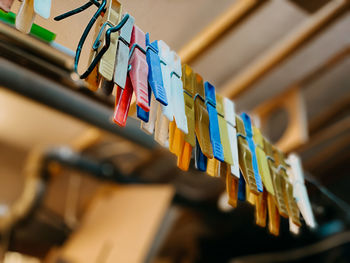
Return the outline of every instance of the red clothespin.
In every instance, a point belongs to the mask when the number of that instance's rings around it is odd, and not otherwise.
[[[113,118],[114,122],[121,126],[125,126],[129,110],[131,99],[134,91],[136,96],[136,104],[145,111],[149,112],[150,108],[149,104],[148,83],[148,66],[146,58],[146,48],[145,33],[138,27],[134,25],[130,42],[128,75],[126,81],[124,89],[118,85],[116,97],[116,104]]]

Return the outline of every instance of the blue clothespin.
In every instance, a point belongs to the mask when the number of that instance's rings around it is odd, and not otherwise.
[[[212,146],[213,150],[213,154],[216,159],[222,162],[224,162],[224,157],[223,148],[221,143],[219,126],[218,121],[218,119],[216,107],[216,100],[215,87],[211,84],[209,82],[205,82],[204,84],[205,92],[205,102],[206,104],[209,117],[209,127],[210,139]]]
[[[243,201],[247,200],[246,199],[246,184],[243,176],[241,172],[240,171],[240,176],[238,186],[238,200]]]
[[[241,116],[242,119],[244,124],[246,135],[246,139],[248,143],[250,150],[252,154],[252,162],[257,188],[259,192],[263,192],[263,186],[260,174],[259,173],[257,159],[256,152],[255,148],[256,148],[255,144],[253,140],[253,133],[251,121],[250,117],[246,113],[242,113]]]
[[[137,113],[137,117],[143,121],[147,123],[149,120],[149,112],[144,111],[142,108],[137,105],[136,104]],[[149,95],[151,95],[151,92],[149,88]],[[149,101],[150,102],[151,102],[150,98]]]
[[[197,170],[205,172],[207,168],[207,158],[203,153],[200,148],[199,142],[198,141],[196,137],[195,157],[195,166]]]
[[[166,93],[164,88],[161,68],[159,54],[158,43],[159,42],[155,41],[151,43],[150,40],[149,33],[147,33],[146,36],[146,57],[149,68],[148,77],[148,81],[151,88],[157,101],[166,106],[168,105],[168,103]]]

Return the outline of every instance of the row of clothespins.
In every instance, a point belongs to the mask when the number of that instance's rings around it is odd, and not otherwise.
[[[300,212],[308,226],[315,227],[316,225],[304,182],[303,171],[299,157],[293,153],[287,157],[263,137],[259,129],[254,126],[249,116],[245,113],[237,115],[232,101],[216,93],[213,85],[206,81],[188,65],[182,65],[179,57],[163,40],[151,42],[150,37],[135,25],[133,16],[126,14],[122,15],[122,6],[117,0],[91,0],[88,4],[55,18],[59,20],[82,11],[94,4],[98,9],[84,31],[78,46],[75,59],[75,70],[77,71],[80,54],[87,35],[96,21],[96,29],[88,68],[81,76],[92,90],[102,89],[110,95],[115,87],[116,100],[113,120],[118,125],[125,126],[134,93],[136,104],[136,113],[141,122],[141,129],[150,134],[154,134],[155,140],[177,156],[177,166],[187,172],[194,152],[195,168],[212,176],[225,178],[229,204],[235,208],[238,200],[246,200],[255,206],[256,223],[265,228],[268,214],[268,230],[275,235],[279,235],[280,216],[289,218],[291,232],[297,233],[301,225]]]

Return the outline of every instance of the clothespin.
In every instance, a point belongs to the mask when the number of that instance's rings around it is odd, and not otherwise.
[[[263,187],[261,177],[259,173],[258,167],[257,158],[256,154],[255,149],[256,148],[253,140],[253,135],[252,124],[250,118],[247,113],[242,113],[241,115],[244,125],[246,133],[246,139],[248,143],[248,145],[252,154],[252,161],[257,188],[259,192],[262,192],[263,191]]]
[[[228,204],[232,206],[232,207],[236,207],[237,205],[238,196],[239,190],[239,181],[240,179],[235,176],[232,175],[231,167],[228,163],[228,171],[226,178],[226,190],[228,198]]]
[[[171,69],[170,78],[171,84],[170,95],[172,107],[168,109],[172,109],[172,114],[173,116],[170,121],[169,126],[169,150],[175,154],[179,152],[178,147],[178,143],[179,137],[185,136],[180,132],[187,134],[188,132],[184,101],[183,86],[181,78],[182,74],[181,61],[180,57],[172,50],[170,54],[171,58],[169,64]],[[175,139],[175,130],[182,130],[177,132],[177,138]]]
[[[255,216],[256,224],[259,226],[264,227],[266,226],[267,210],[267,199],[268,193],[264,188],[264,191],[258,195],[256,196],[255,203],[255,208],[256,206],[255,212]]]
[[[148,67],[145,54],[146,54],[145,39],[145,35],[141,29],[134,25],[131,38],[131,42],[129,58],[129,67],[128,74],[125,87],[124,89],[118,86],[116,100],[116,104],[114,116],[114,122],[121,126],[125,126],[132,96],[133,92],[135,92],[136,100],[136,105],[143,109],[143,110],[147,112],[150,110],[149,105],[148,82]]]
[[[269,167],[266,154],[265,155],[264,148],[264,139],[260,131],[257,127],[253,127],[253,139],[256,146],[255,150],[256,150],[257,161],[258,165],[259,175],[260,173],[262,181],[264,185],[264,186],[270,195],[274,196],[275,194],[274,189]]]
[[[185,108],[185,112],[187,121],[188,133],[186,134],[177,128],[174,133],[174,141],[172,144],[174,153],[178,156],[177,162],[177,166],[184,171],[188,170],[192,154],[192,149],[196,146],[195,125],[194,102],[193,95],[195,91],[196,83],[196,76],[192,69],[188,65],[184,64],[182,68],[183,96],[184,96]]]
[[[48,19],[50,17],[51,9],[51,0],[34,0],[34,9],[35,13],[46,19]]]
[[[233,102],[227,98],[223,98],[225,117],[227,124],[229,143],[232,157],[231,172],[231,174],[238,178],[239,180],[240,175],[239,168],[239,164],[237,136],[236,123],[236,119],[235,106]]]
[[[142,119],[141,124],[141,129],[150,134],[153,134],[155,123],[158,105],[154,99],[153,101],[153,97],[163,105],[168,105],[167,99],[165,91],[163,84],[160,62],[158,44],[156,40],[152,43],[150,42],[149,33],[146,33],[146,54],[147,62],[149,67],[148,78],[149,88],[150,110],[149,112],[145,112],[139,107],[137,107],[137,113],[138,117]]]
[[[266,222],[266,206],[263,194],[263,186],[261,181],[259,186],[258,179],[262,180],[261,179],[259,173],[257,176],[258,171],[256,162],[256,167],[255,169],[253,159],[254,155],[256,161],[255,150],[255,144],[254,148],[248,144],[254,144],[252,137],[253,135],[250,120],[248,115],[242,114],[243,121],[240,117],[236,116],[237,134],[238,138],[240,167],[243,173],[243,175],[248,186],[246,190],[246,200],[256,207],[255,211],[256,223],[261,226],[265,226]]]
[[[9,12],[14,1],[15,0],[0,0],[0,9],[7,13]]]
[[[277,236],[279,235],[280,221],[280,216],[276,202],[276,201],[275,197],[270,194],[268,194],[267,197],[267,203],[269,220],[268,229],[269,227],[269,232],[274,235]]]
[[[15,25],[18,30],[26,34],[28,34],[30,31],[35,18],[34,4],[34,0],[23,0],[23,1],[17,14],[16,19]]]
[[[285,194],[284,196],[287,209],[289,216],[294,224],[300,227],[301,225],[298,206],[297,205],[293,195],[293,186],[291,182],[289,180],[287,173],[288,165],[285,160],[285,157],[283,153],[276,149],[274,149],[274,154],[276,162],[278,166],[277,172],[281,178],[282,188],[284,188]]]
[[[165,106],[168,105],[168,102],[165,90],[164,88],[160,61],[158,43],[159,42],[155,41],[151,43],[150,40],[149,34],[147,32],[146,37],[146,54],[147,60],[149,67],[148,77],[148,81],[154,95],[155,99]]]
[[[264,140],[264,147],[267,158],[269,164],[270,172],[272,179],[274,187],[276,202],[280,215],[286,218],[288,218],[288,213],[285,202],[284,201],[284,178],[280,176],[277,169],[278,167],[278,163],[275,158],[274,153],[273,146],[266,140]]]
[[[195,133],[197,138],[195,152],[195,164],[197,169],[201,171],[206,171],[207,165],[207,158],[213,158],[213,152],[211,143],[210,139],[209,128],[209,117],[207,109],[205,103],[205,95],[204,90],[203,81],[202,77],[198,74],[196,74],[196,84],[194,100],[195,118]]]
[[[246,132],[244,124],[242,120],[239,116],[236,116],[237,138],[238,142],[239,162],[240,169],[242,173],[250,191],[251,192],[257,194],[259,193],[257,186],[256,179],[254,172],[252,160],[252,154],[248,145],[248,143],[246,137]]]
[[[264,186],[263,206],[267,207],[266,206],[266,200],[269,208],[270,206],[273,211],[273,203],[271,203],[274,198],[275,194],[275,193],[271,176],[268,162],[267,157],[264,151],[264,139],[259,129],[255,127],[253,127],[253,138],[256,145],[256,153],[258,165],[259,172],[261,176]],[[269,215],[270,221],[274,220],[270,218],[276,216],[272,213],[270,213]],[[264,215],[260,215],[262,219],[263,218],[266,217],[266,211]],[[274,229],[274,225],[270,225],[270,229]],[[270,223],[273,224],[273,222]]]
[[[118,42],[119,32],[115,32],[110,35],[110,44],[108,49],[101,59],[99,63],[99,72],[102,76],[104,78],[109,81],[112,81],[114,73],[115,68],[116,56]],[[105,26],[108,27],[114,27],[120,22],[122,15],[122,6],[118,1],[114,0],[108,0],[107,2],[106,11],[101,22],[102,23],[101,27]],[[103,43],[105,42],[105,37],[102,37],[100,41]]]
[[[130,42],[134,24],[135,19],[130,14],[129,16],[123,27],[121,28],[119,36],[118,41],[116,56],[116,62],[114,74],[114,82],[119,88],[123,89],[125,88],[128,69],[129,61]]]
[[[89,58],[89,64],[91,65],[101,51],[106,45],[106,33],[109,28],[113,28],[120,22],[121,18],[122,6],[118,1],[114,0],[107,0],[106,5],[106,10],[103,16],[100,16],[98,19],[94,37],[95,41]],[[109,46],[100,59],[97,63],[98,66],[93,69],[91,73],[86,79],[89,88],[94,91],[97,90],[100,85],[101,79],[103,78],[107,81],[112,82],[113,79],[118,41],[119,32],[114,32],[110,34]]]
[[[290,164],[289,177],[293,184],[293,195],[296,201],[300,211],[307,225],[312,228],[315,228],[317,224],[316,223],[310,202],[307,191],[304,181],[304,176],[301,162],[300,157],[293,153],[289,154],[287,161]]]
[[[207,169],[207,173],[212,176],[219,177],[221,176],[221,171],[220,167],[223,165],[219,164],[225,161],[228,164],[233,164],[232,157],[228,135],[227,123],[226,123],[224,114],[225,114],[224,110],[223,99],[220,95],[216,95],[215,104],[215,110],[217,114],[218,130],[220,137],[216,136],[217,138],[212,140],[217,140],[219,139],[222,150],[221,152],[223,156],[224,161],[219,160],[215,158],[208,160]],[[207,105],[208,112],[213,111],[212,106]],[[207,86],[206,90],[206,94],[210,93]],[[212,116],[213,118],[215,123],[215,120]],[[210,119],[210,123],[212,120]],[[213,128],[213,130],[217,128]],[[209,113],[209,119],[210,115]],[[214,95],[215,97],[215,92]]]
[[[172,103],[173,119],[176,123],[176,127],[186,134],[188,133],[187,120],[185,110],[185,106],[183,90],[183,84],[181,79],[182,75],[182,71],[181,60],[179,56],[173,51],[171,53],[171,95]]]
[[[205,103],[206,105],[209,118],[209,129],[210,139],[213,151],[213,157],[222,162],[224,161],[223,148],[221,142],[219,125],[218,120],[218,114],[216,108],[216,95],[215,88],[213,85],[206,81],[204,84],[205,94]]]
[[[188,134],[187,121],[185,111],[184,97],[183,92],[183,86],[181,78],[182,74],[181,63],[181,58],[162,41],[158,41],[160,53],[159,54],[161,65],[164,88],[168,99],[168,105],[161,105],[162,111],[158,110],[158,114],[156,124],[155,138],[161,145],[168,146],[171,151],[174,152],[172,148],[173,146],[175,131],[178,127],[184,134]]]
[[[268,163],[271,177],[274,189],[275,196],[268,195],[268,202],[269,224],[269,232],[277,236],[279,235],[280,221],[280,215],[284,217],[288,217],[288,213],[284,201],[284,193],[280,182],[280,178],[277,172],[277,169],[275,159],[273,155],[272,145],[268,141],[264,139],[264,149]]]
[[[224,111],[224,118],[226,122],[228,142],[224,142],[223,138],[224,157],[226,162],[230,164],[231,173],[226,179],[226,186],[228,197],[228,201],[231,206],[236,207],[237,205],[239,183],[240,173],[239,169],[238,148],[237,138],[236,123],[236,116],[234,103],[230,100],[224,97],[217,95],[218,106],[217,107],[220,116],[220,101],[222,100]],[[227,157],[227,155],[230,151],[231,158]],[[219,127],[220,125],[221,119],[219,116]],[[225,138],[225,134],[221,137]],[[229,152],[227,148],[227,147],[229,147]]]
[[[168,142],[169,130],[169,123],[173,120],[173,116],[172,109],[173,105],[171,97],[171,52],[169,47],[163,40],[158,41],[159,55],[160,60],[161,64],[161,68],[163,84],[166,95],[168,101],[168,105],[162,105],[158,108],[157,112],[157,116],[155,126],[154,138],[159,144],[165,147],[169,146]]]
[[[264,188],[262,192],[256,193],[250,191],[250,188],[248,188],[247,193],[247,199],[251,204],[255,205],[255,220],[256,224],[262,227],[266,227],[267,198],[268,194]],[[249,147],[254,156],[255,154],[258,165],[258,172],[260,176],[262,172],[266,174],[266,169],[268,173],[266,176],[270,176],[266,160],[266,156],[261,156],[261,149],[255,146],[254,141],[252,141],[253,131],[255,127],[252,128],[251,122],[248,115],[244,114],[243,118],[246,134],[246,138],[248,138],[248,143],[250,147]],[[270,183],[268,186],[270,191],[273,191],[273,188],[270,177],[267,178],[270,178]],[[265,167],[259,164],[264,164],[265,161]],[[266,168],[262,171],[262,167]],[[254,174],[256,174],[256,170],[254,170]],[[260,133],[258,135],[262,136]]]

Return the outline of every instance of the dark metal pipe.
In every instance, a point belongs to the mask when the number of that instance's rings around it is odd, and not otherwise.
[[[137,120],[129,117],[126,127],[122,128],[112,122],[111,117],[113,113],[112,109],[85,96],[67,88],[13,63],[0,57],[0,87],[6,88],[17,93],[62,112],[77,118],[90,124],[97,127],[122,137],[147,148],[152,149],[157,146],[152,137],[146,134],[139,128],[140,124]]]

